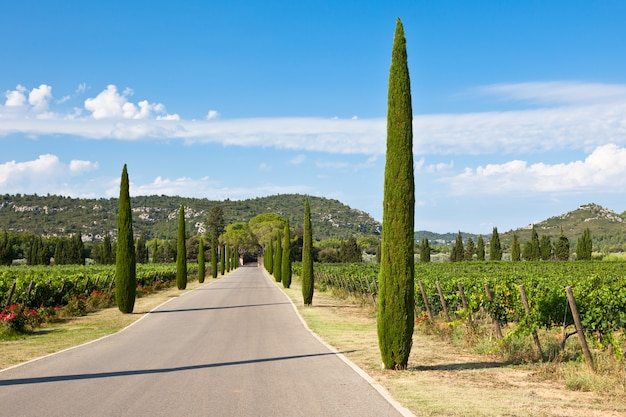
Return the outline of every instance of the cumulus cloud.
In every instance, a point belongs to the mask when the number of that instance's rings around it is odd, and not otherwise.
[[[31,90],[28,97],[28,101],[34,111],[40,112],[48,110],[48,103],[52,96],[52,87],[42,84],[40,86]]]
[[[68,163],[62,162],[56,155],[48,154],[40,155],[36,160],[18,162],[14,160],[0,164],[0,188],[9,193],[21,193],[25,190],[32,190],[28,192],[33,192],[45,194],[66,190],[65,184],[69,178],[80,175],[85,172],[97,170],[99,166],[97,162],[77,160],[73,160]]]
[[[5,106],[8,107],[20,107],[26,105],[26,97],[25,92],[27,91],[25,87],[21,85],[17,85],[15,90],[6,91],[5,94],[6,99]]]
[[[454,176],[444,177],[440,181],[448,185],[455,194],[471,195],[482,194],[543,193],[565,193],[582,192],[592,190],[600,192],[620,192],[626,185],[626,148],[611,144],[607,144],[597,148],[583,160],[553,164],[540,163],[530,164],[526,161],[520,160],[514,160],[500,164],[489,164],[475,168],[466,168],[463,173]]]
[[[146,119],[151,117],[155,114],[160,115],[165,113],[165,106],[160,103],[151,103],[144,99],[136,104],[129,101],[128,98],[133,95],[132,89],[127,88],[120,94],[115,85],[108,85],[106,89],[99,93],[96,97],[86,99],[84,103],[85,109],[92,113],[92,118],[97,119],[122,118],[123,119]],[[173,118],[178,116],[169,116]]]
[[[214,120],[219,118],[220,117],[220,113],[218,111],[214,110],[209,110],[206,117],[207,120]]]

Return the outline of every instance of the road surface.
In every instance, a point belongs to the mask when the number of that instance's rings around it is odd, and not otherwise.
[[[401,416],[400,412],[354,370],[320,342],[305,328],[285,294],[258,267],[242,267],[219,280],[186,293],[167,302],[130,327],[110,337],[0,372],[0,416],[22,417],[35,416],[83,417],[114,416],[229,416],[343,416]]]

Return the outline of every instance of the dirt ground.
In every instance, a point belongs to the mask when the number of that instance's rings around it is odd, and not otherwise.
[[[340,351],[387,389],[393,397],[417,416],[557,416],[561,417],[626,416],[626,394],[573,391],[567,388],[561,378],[548,376],[547,365],[539,363],[521,364],[517,365],[503,362],[493,355],[476,353],[470,348],[456,346],[436,336],[422,333],[418,330],[414,334],[409,369],[405,371],[382,371],[378,348],[374,310],[371,305],[357,303],[332,296],[328,293],[315,293],[313,307],[303,307],[299,288],[286,290],[309,325],[320,337]]]

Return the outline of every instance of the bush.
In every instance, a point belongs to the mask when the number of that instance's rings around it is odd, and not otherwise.
[[[36,310],[28,308],[21,304],[12,304],[1,311],[0,312],[0,321],[8,330],[22,333],[26,331],[28,327],[32,328],[37,327],[40,323],[40,319]]]

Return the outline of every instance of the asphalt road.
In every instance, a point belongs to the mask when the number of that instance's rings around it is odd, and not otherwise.
[[[242,267],[223,278],[171,300],[128,328],[107,338],[0,372],[0,416],[22,417],[168,416],[324,416],[398,416],[402,415],[385,398],[336,354],[319,342],[303,325],[287,297],[258,267]]]

